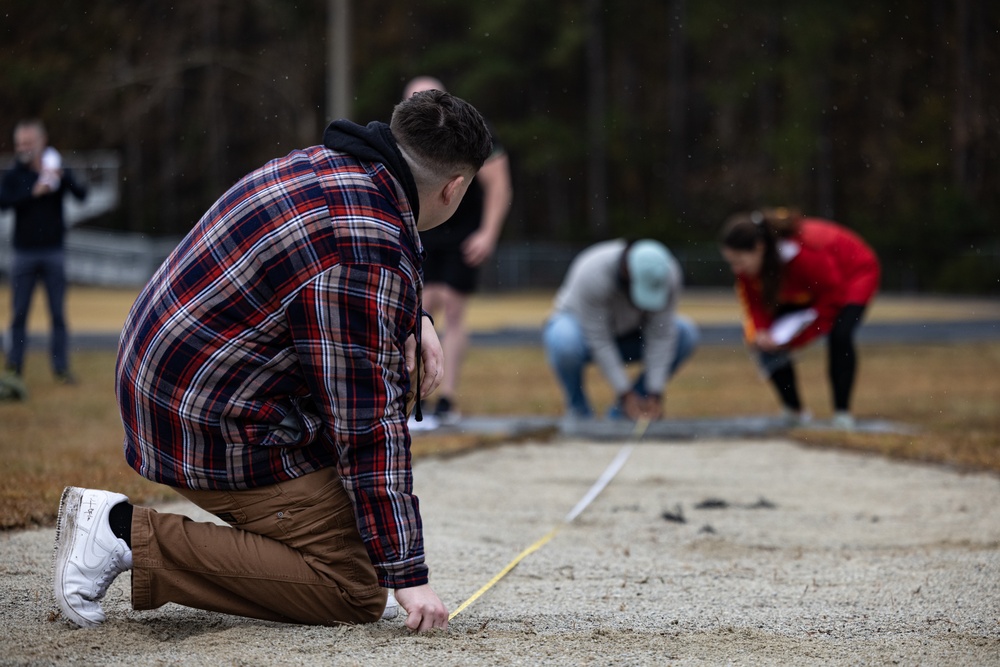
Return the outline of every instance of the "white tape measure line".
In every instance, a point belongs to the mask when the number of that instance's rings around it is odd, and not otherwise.
[[[623,446],[598,479],[581,499],[565,517],[562,524],[558,525],[537,541],[519,554],[488,582],[449,615],[449,620],[453,619],[499,581],[527,556],[541,548],[556,535],[562,526],[570,523],[585,510],[588,505],[598,496],[622,468],[634,449],[634,443],[631,442]],[[643,437],[649,424],[649,419],[639,419],[633,431],[633,438],[636,442]]]
[[[634,445],[630,443],[623,446],[604,472],[587,493],[567,515],[564,519],[565,523],[570,523],[580,514],[584,511],[589,504],[596,498],[617,474],[624,465],[634,449]]]

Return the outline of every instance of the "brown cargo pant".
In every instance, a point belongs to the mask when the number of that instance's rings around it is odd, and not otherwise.
[[[194,608],[280,622],[327,625],[378,621],[386,604],[387,593],[380,585],[356,525],[353,506],[336,471],[332,467],[272,486],[238,491],[177,491],[197,505],[227,522],[229,526],[192,521],[186,517],[135,507],[132,525],[132,604],[136,610],[155,609],[170,601]]]

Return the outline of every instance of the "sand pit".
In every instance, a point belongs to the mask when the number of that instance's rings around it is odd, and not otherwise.
[[[132,612],[128,600],[129,576],[118,578],[105,603],[110,621],[94,630],[74,630],[58,617],[50,589],[51,529],[0,534],[0,665],[58,664],[155,665],[181,664],[288,665],[456,665],[977,664],[1000,664],[1000,477],[963,473],[932,466],[896,463],[869,456],[806,448],[784,440],[706,440],[686,443],[641,443],[606,490],[579,516],[454,619],[450,631],[419,636],[407,634],[400,619],[364,627],[324,628],[276,625],[168,606],[152,612]],[[491,448],[458,457],[417,461],[416,480],[424,514],[433,585],[449,607],[456,608],[524,549],[559,524],[619,451],[619,444],[563,440]]]

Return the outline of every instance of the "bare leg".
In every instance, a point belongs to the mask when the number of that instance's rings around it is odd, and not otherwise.
[[[443,303],[445,324],[445,333],[442,343],[444,358],[444,375],[439,390],[442,396],[453,399],[457,390],[462,365],[468,343],[468,333],[465,322],[465,317],[468,301],[468,296],[449,287],[442,286],[444,297]]]
[[[423,291],[423,299],[422,308],[435,319],[439,333],[441,332],[441,322],[437,319],[444,307],[444,303],[446,286],[444,284],[437,283],[433,284],[425,284]]]

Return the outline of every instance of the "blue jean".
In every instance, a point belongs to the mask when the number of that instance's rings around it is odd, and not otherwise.
[[[576,317],[568,313],[556,313],[547,322],[543,331],[543,342],[548,362],[560,382],[566,399],[568,412],[578,417],[591,417],[593,413],[583,387],[583,375],[586,365],[594,360],[587,345],[582,327]],[[699,336],[697,326],[690,320],[679,315],[675,321],[678,337],[675,355],[668,370],[668,377],[672,377],[683,363],[690,357],[697,345]],[[643,360],[643,341],[639,330],[620,336],[616,341],[620,353],[625,364]],[[644,372],[635,381],[634,390],[644,396]]]
[[[22,369],[27,338],[26,328],[32,296],[37,282],[41,278],[45,288],[51,323],[51,354],[53,370],[59,375],[68,371],[68,337],[64,309],[66,286],[66,277],[64,265],[64,253],[62,249],[18,250],[14,252],[11,270],[13,301],[10,347],[7,353],[7,366],[18,372]]]

